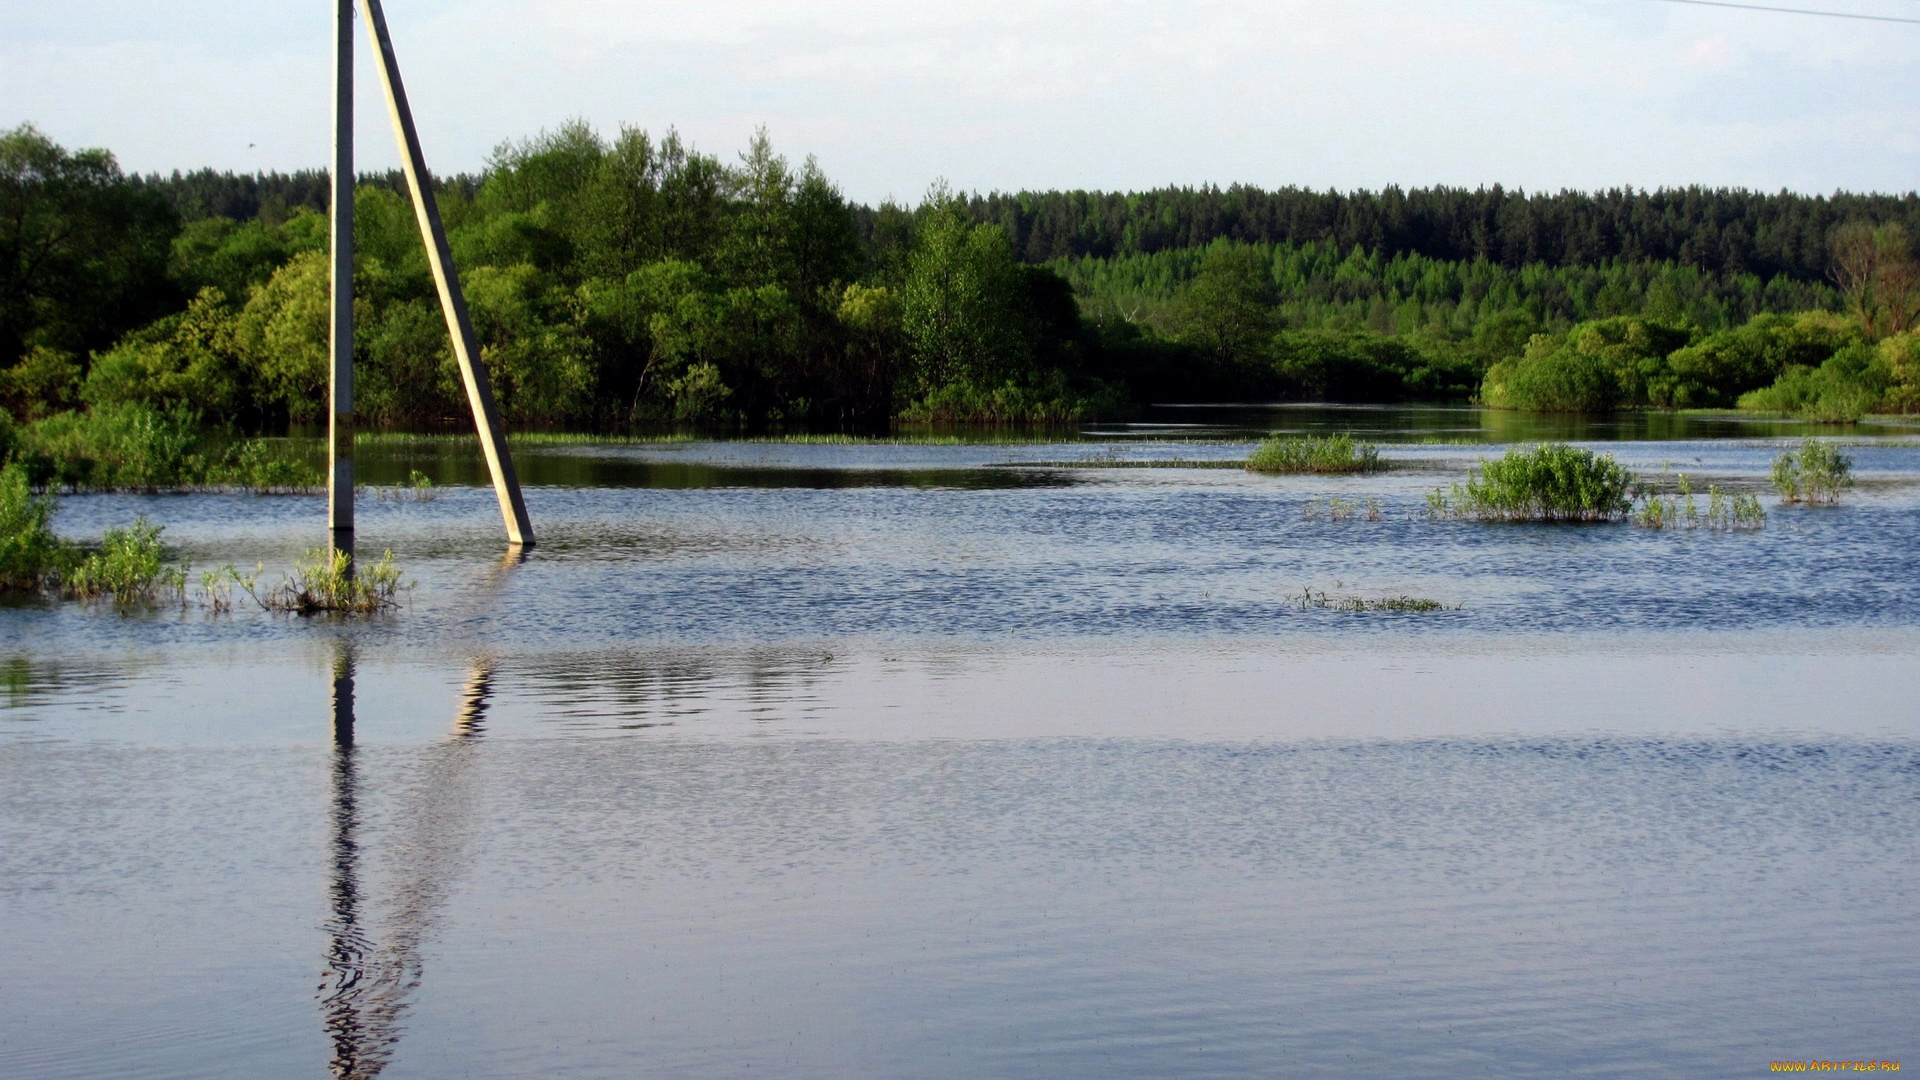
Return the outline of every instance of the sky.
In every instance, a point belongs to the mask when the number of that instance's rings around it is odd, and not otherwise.
[[[1102,0],[389,0],[386,11],[430,165],[439,173],[481,170],[495,146],[580,117],[611,136],[623,123],[658,133],[674,127],[700,149],[731,159],[764,124],[778,150],[797,160],[812,154],[851,199],[915,202],[940,178],[963,191],[1247,184],[1341,189],[1496,184],[1533,190],[1700,185],[1768,190],[1910,192],[1920,186],[1920,25],[1830,19],[1639,0],[1266,0]],[[324,169],[331,135],[332,0],[0,0],[0,128],[30,121],[61,145],[110,148],[127,171]],[[361,31],[357,153],[363,171],[399,164]],[[1773,0],[1795,6],[1920,19],[1920,0]]]

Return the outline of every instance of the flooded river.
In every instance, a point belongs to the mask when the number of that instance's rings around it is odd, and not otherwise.
[[[432,474],[434,498],[364,496],[359,545],[392,552],[415,586],[397,612],[354,622],[172,607],[143,613],[49,602],[0,609],[0,1077],[737,1077],[1743,1076],[1782,1060],[1920,1060],[1920,440],[1898,428],[1849,434],[1860,483],[1836,508],[1775,506],[1758,533],[1430,521],[1424,497],[1512,439],[1591,439],[1637,470],[1755,494],[1799,428],[1684,416],[1585,422],[1450,409],[1187,409],[1044,441],[548,443],[517,453],[541,546],[505,559],[498,514],[466,445],[392,441],[361,453],[374,484]],[[190,564],[285,567],[325,534],[322,500],[292,496],[67,496],[55,524],[76,537],[147,514]],[[1393,471],[1356,477],[1259,477],[1228,467],[1262,429],[1352,430],[1383,441]],[[1431,598],[1440,611],[1347,611],[1302,598]]]

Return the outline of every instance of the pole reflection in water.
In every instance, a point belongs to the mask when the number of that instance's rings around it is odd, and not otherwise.
[[[492,661],[475,659],[448,738],[428,748],[419,764],[419,776],[400,812],[391,863],[399,868],[387,904],[373,905],[366,882],[362,829],[362,763],[355,739],[355,656],[351,644],[343,642],[336,653],[332,681],[333,733],[331,864],[329,943],[318,995],[324,1027],[332,1043],[331,1073],[342,1080],[368,1080],[383,1072],[404,1032],[400,1022],[423,978],[423,950],[464,859],[469,797],[467,781],[492,692]],[[378,940],[370,930],[376,906],[387,909],[385,941]]]

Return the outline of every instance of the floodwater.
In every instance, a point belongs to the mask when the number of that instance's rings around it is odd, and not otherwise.
[[[1798,428],[1704,417],[1570,421],[1451,410],[1187,408],[1044,440],[865,445],[720,442],[535,445],[518,453],[541,546],[504,559],[498,514],[467,448],[394,442],[361,456],[376,485],[422,468],[440,483],[431,502],[364,495],[359,544],[389,549],[416,585],[398,612],[351,622],[264,614],[24,603],[0,612],[0,1077],[740,1077],[1741,1076],[1781,1061],[1920,1061],[1920,443],[1900,428],[1848,433],[1860,483],[1837,508],[1776,507],[1758,533],[1429,521],[1423,499],[1509,439],[1596,439],[1634,468],[1755,493]],[[324,534],[317,498],[85,496],[63,499],[58,527],[80,537],[146,513],[192,565],[286,566]],[[1385,442],[1395,471],[1356,477],[1256,477],[1234,469],[1134,465],[1231,461],[1266,427],[1357,431]],[[1342,611],[1300,603],[1305,595],[1438,600],[1439,611]]]

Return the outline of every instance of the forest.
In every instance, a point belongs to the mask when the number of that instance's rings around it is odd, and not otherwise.
[[[483,172],[435,181],[501,408],[516,424],[603,431],[670,423],[872,433],[903,423],[1033,423],[1124,416],[1142,402],[1212,400],[1476,401],[1492,407],[1564,410],[1737,407],[1850,421],[1872,412],[1920,411],[1920,285],[1913,240],[1920,232],[1920,197],[1695,189],[1530,195],[1496,188],[1343,193],[1224,188],[964,195],[937,183],[917,206],[852,204],[811,159],[795,165],[762,133],[730,161],[632,127],[608,137],[577,121],[498,147]],[[107,149],[68,150],[29,124],[0,136],[0,397],[21,422],[133,407],[258,434],[322,418],[328,341],[325,173],[124,175]],[[365,423],[417,427],[459,418],[465,406],[411,208],[398,175],[363,175],[356,186],[356,408]]]

